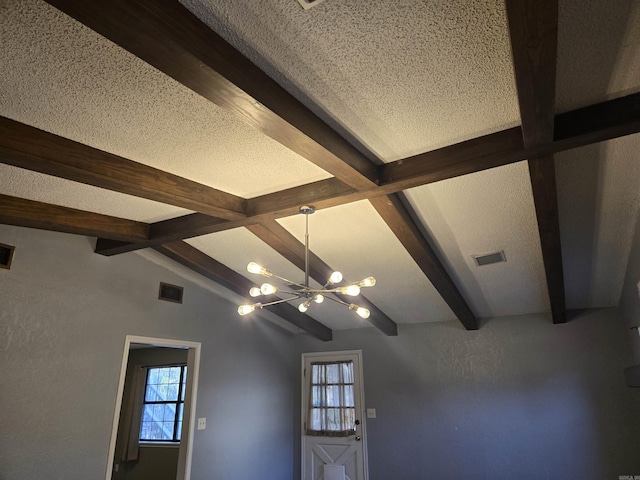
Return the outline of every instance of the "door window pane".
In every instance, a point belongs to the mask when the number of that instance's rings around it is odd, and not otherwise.
[[[311,364],[311,369],[309,391],[309,408],[307,418],[307,434],[318,436],[346,436],[355,434],[355,417],[353,361],[343,361],[341,362],[320,362]]]

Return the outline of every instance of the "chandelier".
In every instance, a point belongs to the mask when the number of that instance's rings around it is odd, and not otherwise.
[[[376,281],[374,277],[370,276],[358,282],[342,285],[343,276],[340,272],[334,271],[321,288],[311,288],[309,284],[309,215],[315,212],[314,206],[302,206],[298,211],[305,216],[305,278],[303,284],[297,283],[275,274],[254,262],[250,262],[247,266],[248,272],[278,279],[286,284],[287,288],[282,290],[270,283],[264,283],[259,287],[254,287],[249,290],[249,296],[254,297],[273,295],[279,291],[290,296],[286,298],[264,303],[241,305],[238,309],[239,315],[247,315],[257,309],[295,300],[301,300],[298,306],[298,310],[303,313],[307,311],[312,302],[319,304],[328,299],[347,307],[361,317],[368,318],[371,312],[366,308],[353,303],[343,301],[339,296],[358,296],[362,287],[371,287],[375,285]]]

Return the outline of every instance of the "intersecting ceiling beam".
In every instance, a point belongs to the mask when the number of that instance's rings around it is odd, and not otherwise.
[[[149,224],[134,221],[45,203],[18,198],[0,194],[0,224],[5,224],[81,235],[101,237],[121,241],[134,242],[143,240],[148,236]]]
[[[148,240],[136,244],[99,239],[95,252],[105,255],[114,255],[177,240],[255,224],[296,214],[300,205],[311,203],[318,209],[326,208],[393,193],[401,190],[505,165],[634,133],[640,132],[640,92],[570,112],[555,116],[554,142],[540,147],[524,148],[522,131],[519,127],[495,133],[387,164],[381,167],[382,177],[381,186],[363,191],[356,191],[334,178],[246,200],[249,217],[238,220],[225,221],[197,213],[153,224]]]
[[[222,285],[226,288],[242,296],[246,297],[250,288],[255,286],[253,282],[198,250],[185,242],[179,241],[153,247],[156,251],[202,275]],[[299,312],[298,309],[286,303],[270,306],[270,311],[295,326],[304,330],[318,339],[325,341],[332,341],[332,330],[309,316]],[[276,295],[267,296],[265,301],[275,301],[279,299]]]
[[[366,189],[376,185],[377,171],[375,164],[356,149],[312,112],[190,12],[176,0],[45,0],[50,4],[79,21],[207,99],[237,115],[245,121],[280,143],[354,188]]]
[[[4,117],[0,117],[0,162],[22,168],[103,188],[193,210],[226,219],[235,219],[244,218],[245,200],[241,198],[143,164],[132,161],[38,129]]]
[[[558,16],[558,0],[507,0],[506,5],[521,119],[524,147],[528,148],[549,143],[553,140],[554,128],[557,44]]]
[[[558,15],[558,0],[507,0],[506,3],[522,125],[522,131],[524,147],[529,149],[550,144],[554,138],[557,43]],[[565,293],[556,185],[554,157],[550,154],[541,157],[531,156],[528,160],[532,190],[536,212],[548,292],[554,323],[566,323]]]
[[[305,246],[275,220],[261,224],[248,226],[247,229],[299,268],[304,271],[305,267]],[[335,294],[339,298],[348,303],[354,302],[369,309],[371,314],[367,320],[387,335],[392,336],[397,335],[397,324],[386,315],[362,294],[358,296],[357,301],[343,295]],[[334,270],[314,253],[309,251],[309,275],[320,284],[324,284]]]
[[[414,221],[409,212],[396,194],[383,197],[379,197],[369,200],[373,206],[405,248],[467,330],[478,330],[477,319],[440,260]]]
[[[551,308],[553,323],[557,324],[566,322],[566,311],[565,294],[558,207],[554,160],[551,156],[533,159],[528,162],[539,232],[547,283],[547,287]]]

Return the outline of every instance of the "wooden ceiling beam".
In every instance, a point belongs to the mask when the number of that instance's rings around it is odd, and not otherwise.
[[[478,330],[478,324],[477,319],[442,263],[413,219],[409,211],[396,194],[383,197],[377,197],[369,201],[403,245],[419,267],[425,274],[442,297],[467,330]]]
[[[556,71],[558,16],[558,0],[506,0],[507,13],[522,126],[522,132],[525,149],[553,142],[554,133]]]
[[[4,117],[0,117],[0,162],[6,164],[110,190],[189,209],[226,219],[235,219],[244,218],[245,200],[241,198],[158,169],[117,156],[21,123]]]
[[[248,299],[249,302],[254,303],[253,299],[247,297],[249,289],[255,286],[253,282],[226,266],[193,247],[185,242],[177,241],[154,247],[156,251],[200,274],[220,284],[226,288]],[[270,306],[269,311],[295,326],[304,330],[311,335],[323,341],[332,341],[332,330],[309,316],[298,311],[298,309],[286,303],[276,305]],[[266,302],[279,300],[278,296],[272,295],[264,298]]]
[[[558,0],[507,0],[506,3],[522,126],[523,143],[526,150],[551,144],[554,138],[558,11]],[[565,292],[554,160],[553,154],[542,156],[529,156],[528,163],[539,232],[548,293],[554,323],[566,323]]]
[[[69,208],[0,194],[0,224],[4,224],[81,235],[101,237],[118,241],[131,242],[141,241],[147,238],[150,224]]]
[[[378,187],[363,191],[356,191],[333,178],[247,200],[248,217],[238,220],[225,221],[200,214],[193,214],[153,224],[150,238],[138,244],[106,240],[98,242],[96,252],[105,255],[113,255],[172,241],[260,223],[297,213],[299,206],[311,203],[318,209],[331,207],[394,193],[402,190],[475,172],[546,155],[622,136],[640,132],[640,92],[573,111],[556,115],[554,125],[554,142],[540,147],[524,148],[522,130],[518,127],[488,135],[391,163],[382,167],[382,184]]]
[[[588,145],[640,132],[640,92],[560,114],[555,117],[553,153]]]
[[[375,187],[378,173],[376,165],[337,133],[316,115],[190,12],[176,0],[46,0],[52,5],[217,105],[228,110],[265,134],[357,190]]]
[[[248,226],[248,230],[299,268],[304,271],[305,267],[305,249],[304,244],[300,242],[289,232],[275,221],[265,222],[265,223]],[[369,309],[371,314],[367,320],[388,336],[397,336],[397,324],[386,315],[362,294],[355,299],[344,295],[336,294],[339,299],[348,303],[356,303]],[[309,276],[321,284],[325,284],[334,270],[313,252],[309,252]]]
[[[553,324],[565,323],[567,319],[566,312],[565,291],[558,209],[554,156],[534,158],[528,162],[539,232],[548,291],[552,315]]]
[[[380,184],[382,189],[389,193],[517,162],[588,145],[623,136],[640,132],[640,92],[557,115],[554,122],[554,138],[552,143],[525,148],[521,127],[517,127],[476,138],[453,145],[386,164],[381,167]],[[248,209],[255,209],[254,205],[249,205]]]

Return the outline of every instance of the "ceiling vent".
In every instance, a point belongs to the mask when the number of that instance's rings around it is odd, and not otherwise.
[[[16,247],[0,243],[0,268],[10,269],[14,251]]]
[[[159,291],[159,299],[176,303],[182,303],[183,296],[183,292],[184,288],[179,286],[172,285],[160,282]]]
[[[325,0],[297,0],[300,5],[306,10],[311,8],[323,2]]]
[[[483,266],[501,262],[506,262],[506,258],[504,252],[505,251],[501,251],[492,253],[480,255],[474,255],[473,257],[475,262],[477,266]]]

